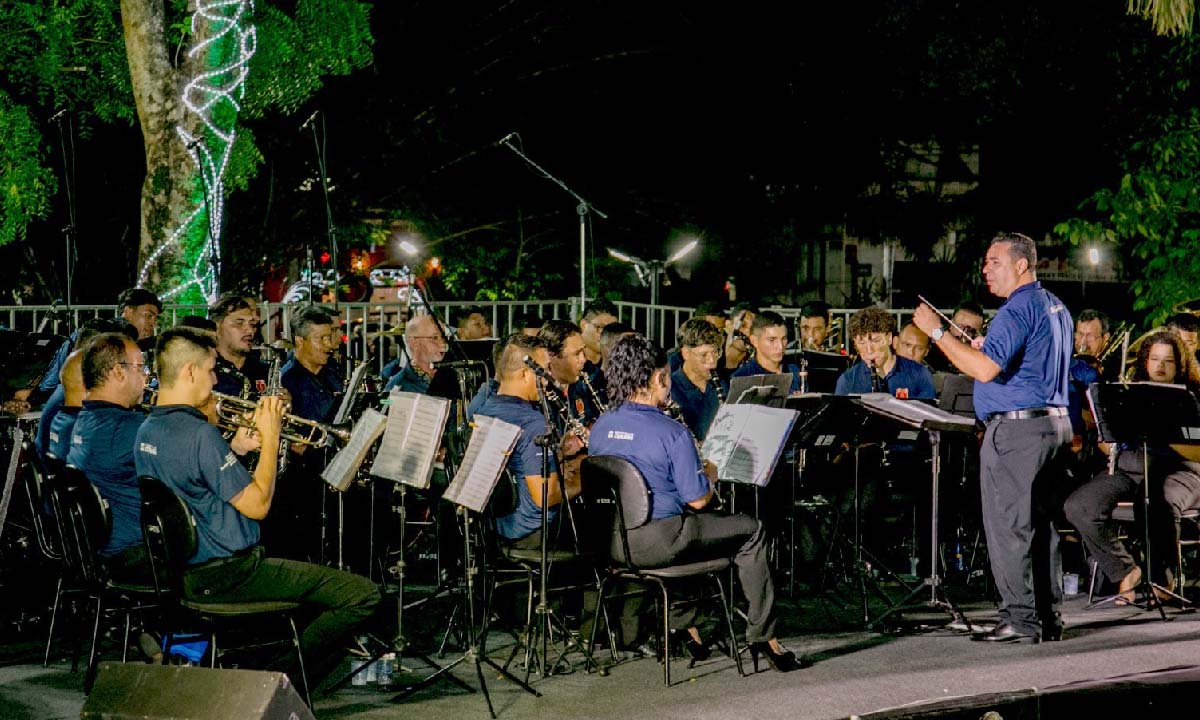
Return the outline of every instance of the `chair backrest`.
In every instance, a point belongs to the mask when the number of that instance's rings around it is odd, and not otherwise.
[[[632,566],[628,543],[628,532],[647,524],[650,520],[651,494],[641,473],[631,462],[620,457],[595,455],[586,458],[581,465],[582,483],[593,494],[593,500],[607,500],[609,519],[605,522],[603,505],[594,503],[591,513],[596,521],[597,532],[606,532],[608,541],[596,543],[598,549],[607,546],[610,550],[610,559],[618,563]]]
[[[182,577],[187,561],[195,555],[197,547],[197,533],[194,518],[183,500],[158,479],[148,476],[139,476],[138,481],[142,499],[141,516],[143,535],[155,588],[157,594],[180,597],[182,593]]]
[[[75,562],[83,579],[88,582],[99,583],[105,580],[103,564],[100,559],[100,552],[107,543],[111,530],[111,515],[108,504],[101,496],[96,488],[84,477],[82,483],[75,480],[68,482],[61,499],[63,515],[67,523],[68,539],[66,546],[75,557]],[[77,469],[67,467],[62,471],[66,476],[83,475]]]
[[[62,559],[61,534],[53,515],[47,482],[48,475],[30,439],[27,435],[22,444],[20,470],[21,479],[27,496],[31,518],[40,551],[50,560],[57,561]]]
[[[71,575],[82,576],[83,570],[80,566],[80,554],[70,511],[71,505],[71,496],[79,491],[89,483],[83,473],[74,468],[64,469],[63,471],[46,479],[45,491],[53,524],[57,530],[57,538],[65,571]]]

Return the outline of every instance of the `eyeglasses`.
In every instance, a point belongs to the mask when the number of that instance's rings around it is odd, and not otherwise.
[[[151,368],[148,364],[144,363],[118,362],[118,364],[126,366],[135,367],[141,368],[141,372],[145,375],[151,375]]]

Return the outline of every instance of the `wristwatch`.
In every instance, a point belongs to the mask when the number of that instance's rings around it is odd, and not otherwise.
[[[944,327],[940,326],[934,329],[930,334],[931,340],[935,343],[939,341],[944,336],[945,332]]]

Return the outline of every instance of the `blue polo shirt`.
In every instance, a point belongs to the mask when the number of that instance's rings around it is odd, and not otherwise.
[[[136,436],[146,417],[143,413],[108,402],[85,400],[74,427],[66,463],[81,470],[108,503],[112,520],[111,533],[107,543],[100,553],[106,557],[142,544],[140,517],[141,499],[134,459]]]
[[[910,399],[933,400],[936,395],[932,375],[927,367],[903,357],[895,356],[896,361],[892,369],[884,378],[887,389],[894,396]],[[835,391],[836,395],[863,394],[872,392],[871,372],[869,366],[860,360],[841,374],[837,380]]]
[[[187,563],[192,565],[233,555],[257,544],[260,536],[259,523],[243,515],[229,502],[253,480],[217,429],[195,408],[183,405],[156,406],[137,432],[134,457],[136,473],[157,478],[183,499],[195,517],[198,540],[197,552]]]
[[[341,378],[331,364],[326,364],[316,376],[295,359],[294,354],[281,369],[281,384],[291,395],[292,407],[291,412],[303,418],[320,422],[328,422],[337,408],[337,399],[336,394],[342,392],[343,384]]]
[[[752,357],[747,359],[732,373],[731,377],[753,376],[760,375],[775,374],[768,371],[757,362],[757,357]],[[785,363],[781,367],[781,373],[791,373],[793,378],[790,393],[796,393],[800,391],[801,385],[799,374],[799,369],[795,364]]]
[[[510,514],[496,520],[497,530],[502,537],[511,540],[519,540],[541,529],[541,509],[533,500],[525,480],[526,476],[540,476],[542,472],[542,451],[535,443],[536,437],[549,431],[543,415],[529,402],[514,396],[497,394],[492,396],[477,410],[477,415],[494,418],[521,428],[520,436],[507,464],[507,468],[515,480],[518,500],[516,509]],[[548,508],[547,521],[552,523],[558,514],[558,506]],[[557,472],[556,456],[552,451],[550,455],[550,473]]]
[[[427,394],[431,383],[431,378],[416,370],[414,366],[409,364],[389,379],[384,388],[387,392],[394,388],[404,392],[410,392],[420,394]]]
[[[601,416],[593,427],[589,442],[589,455],[606,455],[620,457],[629,461],[641,472],[651,493],[651,520],[670,518],[684,513],[688,503],[701,499],[709,492],[710,484],[703,472],[702,465],[694,440],[686,428],[654,407],[638,403],[626,402]]]
[[[720,404],[716,385],[711,381],[707,382],[705,390],[701,391],[687,376],[682,368],[671,373],[671,397],[680,408],[684,423],[688,426],[697,439],[703,440],[719,408]],[[723,390],[728,393],[728,385],[721,381]]]
[[[1023,409],[1068,406],[1069,365],[1072,357],[1073,325],[1070,313],[1061,301],[1035,281],[1017,288],[1007,299],[990,323],[981,351],[1000,367],[1000,373],[990,382],[975,381],[974,386],[974,405],[977,417],[984,420],[991,414]]]
[[[52,393],[42,407],[36,439],[36,447],[39,455],[44,461],[50,442],[50,433],[54,417],[65,404],[65,388],[60,384]]]
[[[486,381],[479,386],[476,393],[468,405],[466,412],[466,418],[468,422],[472,421],[474,417],[482,406],[497,392],[499,385],[498,379],[493,378]]]
[[[47,454],[61,461],[65,461],[71,449],[72,435],[73,430],[82,408],[63,406],[54,416],[48,434],[48,441]]]

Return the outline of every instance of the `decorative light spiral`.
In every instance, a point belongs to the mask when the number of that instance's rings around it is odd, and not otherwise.
[[[244,83],[249,71],[249,62],[256,49],[256,32],[248,17],[253,13],[253,0],[199,0],[191,29],[195,36],[205,23],[211,30],[207,38],[190,49],[189,58],[202,57],[204,71],[189,79],[183,91],[182,100],[187,112],[199,118],[202,130],[194,136],[182,125],[176,127],[177,136],[195,165],[199,193],[195,208],[166,239],[156,246],[140,270],[137,285],[143,286],[152,268],[168,250],[180,252],[183,269],[175,284],[159,294],[162,299],[174,298],[194,287],[209,303],[215,300],[219,291],[220,245],[224,207],[224,175],[236,137],[236,119],[245,90]],[[203,241],[191,258],[183,239],[192,234],[203,231]]]

